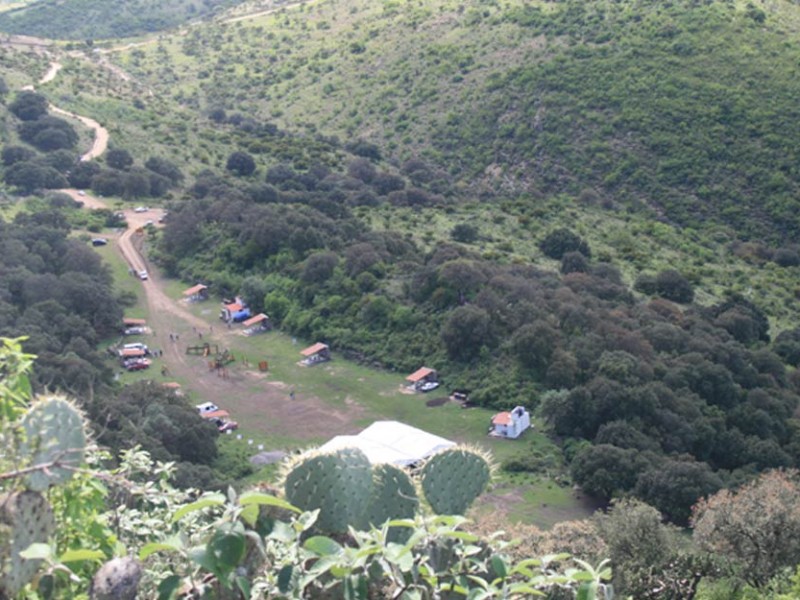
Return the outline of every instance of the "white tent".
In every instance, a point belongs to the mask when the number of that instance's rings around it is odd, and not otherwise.
[[[419,461],[442,449],[457,445],[451,441],[397,421],[377,421],[357,435],[336,436],[319,449],[324,451],[350,447],[355,447],[362,450],[372,464],[389,463],[400,466],[405,466]]]

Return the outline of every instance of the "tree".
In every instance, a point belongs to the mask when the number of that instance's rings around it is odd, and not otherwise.
[[[59,172],[51,167],[39,165],[40,164],[24,161],[26,162],[18,162],[6,169],[4,179],[6,183],[17,187],[26,193],[30,193],[37,189],[54,189],[66,187],[67,181]]]
[[[7,167],[19,162],[30,161],[36,156],[36,153],[28,148],[23,146],[8,145],[3,147],[1,155],[3,165]]]
[[[148,196],[150,195],[150,178],[146,170],[140,167],[138,167],[123,174],[122,183],[122,194],[125,199],[133,199]]]
[[[453,358],[459,360],[470,360],[479,354],[483,346],[491,344],[490,327],[490,319],[488,313],[484,310],[471,305],[457,307],[450,315],[442,327],[440,335],[449,355]]]
[[[585,273],[589,271],[590,267],[589,262],[582,252],[573,251],[565,253],[562,257],[560,272],[565,275],[570,273],[577,272]]]
[[[306,259],[301,276],[302,281],[309,283],[313,283],[320,284],[328,280],[333,274],[339,259],[338,255],[332,252],[319,252],[311,255]]]
[[[565,228],[561,228],[551,232],[544,238],[540,244],[540,248],[545,255],[554,259],[561,260],[566,253],[571,252],[579,252],[587,258],[591,258],[591,252],[587,243],[577,235]]]
[[[656,293],[665,299],[680,303],[691,303],[694,297],[694,291],[689,281],[678,272],[674,270],[666,270],[658,274],[655,279],[655,283]]]
[[[44,96],[32,91],[25,90],[18,93],[9,106],[9,110],[19,119],[25,121],[33,121],[47,114],[48,108],[48,101]]]
[[[120,148],[115,148],[107,151],[105,158],[107,165],[113,169],[126,170],[133,165],[134,161],[133,157],[128,150]]]
[[[694,530],[693,538],[702,549],[726,556],[734,561],[739,566],[738,577],[756,587],[764,587],[780,569],[797,565],[800,559],[800,474],[795,470],[767,472],[737,490],[722,490],[710,498],[700,501],[693,510],[692,523]]]
[[[691,508],[698,500],[716,492],[722,487],[722,481],[706,463],[682,460],[666,460],[641,474],[636,484],[635,495],[658,509],[672,522],[681,525],[687,525],[691,514]]]
[[[184,181],[184,176],[179,167],[174,163],[165,158],[153,156],[147,159],[144,166],[151,171],[168,179],[172,185],[179,185]]]
[[[102,167],[97,163],[93,161],[81,161],[73,166],[68,175],[68,181],[73,187],[80,188],[92,188],[92,179],[102,171]]]
[[[364,158],[357,158],[350,161],[347,168],[348,174],[349,176],[367,183],[372,182],[376,175],[376,170],[373,164],[368,160]]]
[[[615,446],[604,444],[587,446],[577,454],[570,467],[573,478],[587,494],[608,499],[619,496],[633,489],[639,476],[650,464],[638,450],[619,448]]]
[[[255,161],[251,155],[242,151],[234,151],[229,156],[226,165],[226,169],[239,176],[250,176],[255,170]]]
[[[545,321],[538,320],[536,322],[524,325],[515,331],[511,339],[511,347],[515,357],[524,367],[533,369],[545,367],[559,344],[559,332]]]
[[[467,244],[475,242],[478,238],[479,233],[478,228],[473,225],[461,223],[454,226],[450,234],[451,238],[455,241]]]
[[[55,145],[61,143],[66,148],[74,146],[78,140],[78,134],[70,123],[60,118],[47,115],[41,117],[33,121],[28,121],[21,124],[18,130],[21,139],[38,147],[38,143],[46,147],[39,149],[48,150],[58,149]],[[60,132],[61,135],[57,135],[53,132]]]

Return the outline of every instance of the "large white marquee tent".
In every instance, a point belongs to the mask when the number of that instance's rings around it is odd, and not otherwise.
[[[405,466],[418,462],[440,450],[456,445],[451,441],[397,421],[377,421],[357,435],[348,435],[336,436],[321,447],[322,451],[351,447],[359,448],[367,457],[372,464],[388,463],[400,466]]]

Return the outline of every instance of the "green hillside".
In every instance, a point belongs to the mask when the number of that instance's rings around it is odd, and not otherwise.
[[[179,92],[201,109],[222,108],[273,120],[288,128],[375,142],[396,162],[419,157],[437,168],[435,187],[449,195],[496,199],[510,196],[530,199],[560,193],[613,207],[645,211],[683,226],[709,226],[710,221],[731,226],[741,238],[798,242],[798,134],[798,6],[790,2],[742,3],[729,1],[623,2],[569,0],[562,2],[428,2],[421,4],[353,1],[324,2],[252,20],[212,25],[163,43],[160,54],[146,48],[130,52],[124,64],[163,93],[176,94],[174,78],[166,76],[168,69],[179,76]]]
[[[143,0],[71,0],[67,2],[59,0],[39,0],[34,2],[20,3],[0,13],[0,31],[15,34],[21,34],[54,39],[75,40],[121,38],[156,32],[180,26],[186,22],[238,4],[243,0],[161,0],[154,2]]]

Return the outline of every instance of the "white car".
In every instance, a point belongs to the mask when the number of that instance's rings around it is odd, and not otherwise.
[[[439,387],[440,384],[437,382],[429,381],[423,383],[419,386],[419,390],[423,392],[428,392],[433,390]]]
[[[148,208],[147,208],[143,206],[139,206],[135,208],[134,207],[134,212],[137,213],[143,213],[148,211]]]
[[[79,196],[85,196],[86,194],[84,190],[78,190],[78,192],[77,192]]]
[[[149,276],[148,277],[148,272],[145,270],[143,270],[138,273],[140,280],[147,280]]]
[[[215,412],[220,410],[218,406],[210,402],[200,404],[196,405],[196,408],[200,414],[206,413]]]

